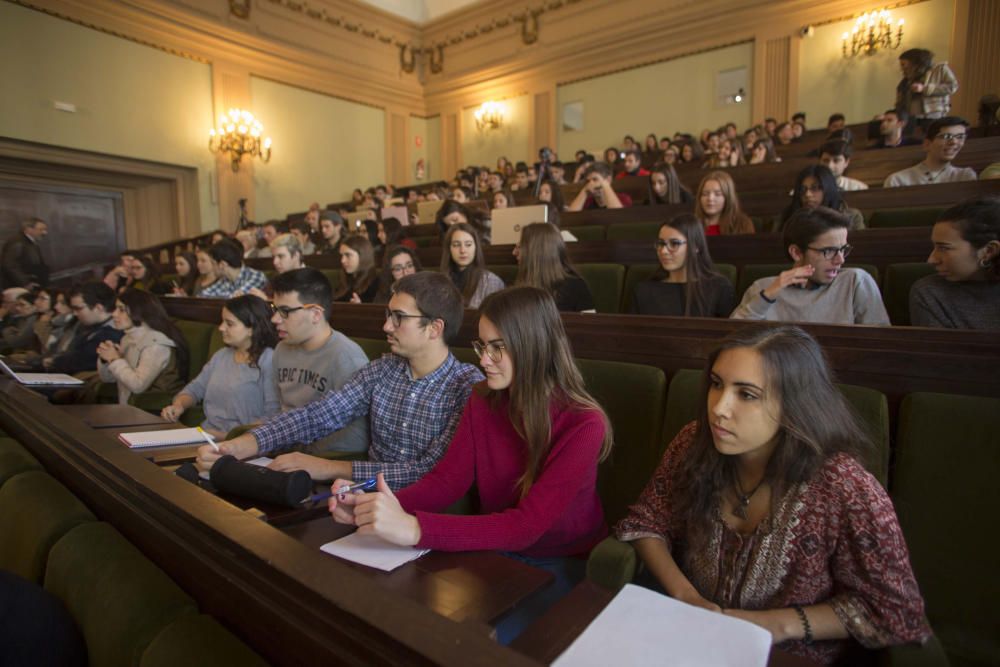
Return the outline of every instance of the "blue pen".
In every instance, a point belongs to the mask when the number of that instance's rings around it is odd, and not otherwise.
[[[316,502],[327,499],[335,495],[344,495],[348,493],[352,493],[358,490],[369,491],[375,489],[377,485],[377,479],[373,478],[366,481],[346,487],[342,486],[336,492],[328,491],[313,495],[302,502]]]

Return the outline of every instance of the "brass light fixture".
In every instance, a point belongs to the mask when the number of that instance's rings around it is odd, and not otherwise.
[[[895,25],[896,31],[893,35],[893,21],[889,10],[881,10],[866,13],[857,19],[852,31],[843,33],[842,38],[842,51],[844,59],[860,55],[872,56],[882,49],[895,49],[899,47],[902,39],[904,19],[899,19]]]
[[[503,124],[506,109],[501,102],[487,101],[482,104],[474,113],[477,128],[481,131],[499,129]]]
[[[262,162],[267,163],[271,155],[271,141],[269,137],[262,140],[263,126],[248,110],[233,108],[226,114],[220,114],[218,127],[209,131],[209,151],[230,156],[232,170],[238,173],[241,160],[244,155],[260,158]]]

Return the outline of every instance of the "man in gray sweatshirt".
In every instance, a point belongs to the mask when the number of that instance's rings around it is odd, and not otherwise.
[[[812,209],[802,208],[788,220],[783,233],[783,244],[794,263],[792,267],[778,275],[757,280],[747,290],[731,317],[735,319],[745,319],[836,324],[858,324],[889,325],[889,319],[874,279],[865,270],[842,267],[851,249],[847,242],[850,221],[842,214],[825,206]]]

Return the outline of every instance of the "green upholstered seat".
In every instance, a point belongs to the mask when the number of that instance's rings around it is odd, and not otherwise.
[[[385,353],[390,351],[388,342],[384,338],[380,339],[354,337],[350,339],[360,346],[366,355],[370,360],[378,359]]]
[[[569,232],[580,241],[602,241],[606,239],[606,231],[607,227],[604,225],[576,225],[567,227],[564,230]]]
[[[615,313],[619,312],[625,276],[625,267],[618,264],[597,263],[579,264],[575,267],[580,276],[587,284],[591,292],[597,312],[602,313]]]
[[[746,264],[740,273],[739,279],[736,289],[736,298],[738,303],[751,284],[758,279],[770,276],[776,276],[791,267],[791,262],[784,264]],[[870,274],[877,284],[879,283],[879,272],[876,266],[869,264],[848,264],[844,268],[856,268],[865,270]]]
[[[77,526],[63,536],[51,549],[45,575],[45,588],[61,599],[80,629],[86,641],[90,667],[125,667],[139,664],[144,652],[165,628],[182,616],[197,613],[194,601],[111,525],[103,522],[89,522]]]
[[[61,484],[42,470],[29,470],[10,478],[0,489],[0,569],[13,572],[30,581],[41,583],[50,550],[55,543],[69,531],[81,523],[95,521],[94,515]]]
[[[456,347],[452,347],[451,351],[458,361],[471,364],[478,368],[480,364],[479,356],[477,356],[472,348]]]
[[[872,213],[867,222],[868,228],[913,227],[932,227],[944,209],[940,208],[905,208],[903,209],[879,210]]]
[[[926,604],[927,615],[950,660],[952,665],[996,665],[1000,655],[1000,617],[995,608],[1000,595],[1000,579],[997,575],[998,547],[994,518],[1000,513],[1000,434],[997,428],[1000,399],[917,392],[904,398],[901,406],[891,487],[893,499],[910,553],[911,563]]]
[[[142,654],[138,667],[170,667],[200,665],[219,667],[266,667],[267,663],[210,616],[190,614],[179,617],[157,635]]]
[[[649,366],[620,362],[578,359],[577,363],[589,391],[605,410],[614,430],[614,446],[610,456],[600,467],[598,484],[606,519],[610,524],[625,516],[628,505],[634,502],[650,477],[659,459],[658,446],[662,429],[664,400],[666,396],[666,380],[662,370]]]
[[[490,271],[500,277],[508,287],[514,284],[516,277],[518,268],[518,264],[510,264],[506,265],[495,265],[488,267]]]
[[[189,378],[193,378],[199,373],[209,357],[209,351],[213,334],[217,329],[217,324],[184,320],[176,320],[175,322],[187,341],[189,350]]]
[[[439,245],[440,239],[436,236],[419,236],[414,238],[418,248],[422,248],[431,247],[435,245]]]
[[[610,241],[617,240],[648,240],[652,243],[657,237],[658,230],[663,221],[652,221],[650,222],[640,222],[618,223],[607,225],[606,239]]]
[[[9,479],[23,472],[30,470],[41,470],[42,466],[31,454],[12,438],[0,436],[0,488]]]
[[[208,353],[206,357],[206,362],[218,351],[224,347],[221,331],[219,331],[218,327],[214,327],[209,342]]]
[[[341,269],[333,268],[335,269],[324,269],[320,271],[330,282],[332,289],[336,290],[337,286],[340,282],[342,273]]]
[[[899,263],[887,265],[883,290],[883,299],[892,324],[898,326],[910,326],[909,305],[909,293],[914,283],[920,279],[935,272],[933,266],[925,262],[917,263]]]

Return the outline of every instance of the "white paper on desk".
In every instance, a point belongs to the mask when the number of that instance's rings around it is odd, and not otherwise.
[[[261,467],[265,467],[269,466],[273,459],[269,457],[265,456],[255,458],[244,461],[245,463]]]
[[[637,585],[628,584],[554,663],[552,667],[606,667],[610,664],[631,665],[670,665],[674,667],[701,667],[709,664],[715,667],[766,667],[771,645],[771,634],[764,629],[745,621],[689,605]]]
[[[371,535],[360,535],[356,532],[342,538],[325,544],[320,547],[323,552],[357,563],[385,571],[391,571],[406,563],[418,558],[431,550],[395,545],[390,543],[377,536]]]

